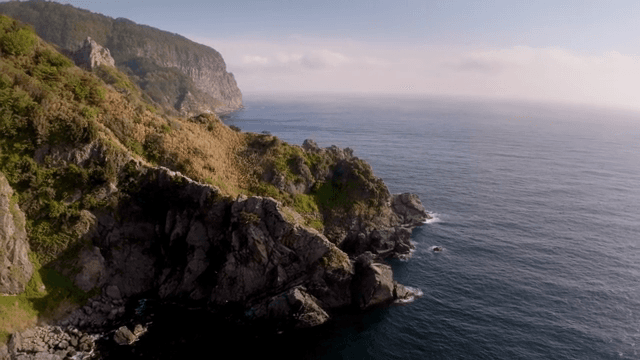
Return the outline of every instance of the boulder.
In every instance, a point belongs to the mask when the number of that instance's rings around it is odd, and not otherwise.
[[[116,300],[122,299],[121,298],[121,294],[119,289],[118,286],[114,285],[111,285],[106,288],[106,295],[110,298]]]
[[[136,341],[137,340],[137,336],[132,333],[126,326],[122,326],[115,332],[114,336],[114,340],[117,344],[122,345],[129,345]]]
[[[377,261],[375,256],[370,252],[365,252],[356,258],[355,265],[355,275],[352,284],[352,298],[355,305],[362,309],[391,302],[395,299],[394,292],[396,287],[393,278],[392,270],[390,266]]]

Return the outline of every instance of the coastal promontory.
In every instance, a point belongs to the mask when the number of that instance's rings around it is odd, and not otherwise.
[[[359,311],[415,296],[410,289],[394,281],[392,269],[383,259],[411,255],[411,231],[428,217],[418,197],[410,194],[391,194],[382,180],[375,176],[371,167],[350,149],[322,148],[310,139],[300,146],[288,144],[269,134],[246,133],[223,123],[217,115],[208,112],[188,117],[165,111],[157,102],[151,101],[130,75],[110,65],[107,53],[119,61],[112,47],[109,54],[90,39],[82,40],[87,54],[97,53],[102,61],[83,70],[41,38],[30,27],[6,16],[0,16],[0,210],[3,229],[0,233],[0,292],[0,341],[0,358],[49,356],[63,357],[96,349],[90,334],[113,332],[117,343],[129,344],[148,331],[145,324],[129,323],[132,300],[143,297],[209,311],[246,325],[281,330],[315,327],[329,321],[340,311]]]

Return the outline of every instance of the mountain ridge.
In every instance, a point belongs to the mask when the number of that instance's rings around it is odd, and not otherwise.
[[[146,25],[141,25],[125,18],[113,18],[69,5],[40,1],[0,3],[0,12],[34,26],[37,33],[45,40],[58,46],[69,55],[78,50],[86,38],[90,37],[99,44],[109,49],[119,68],[129,74],[137,84],[156,102],[180,115],[191,116],[206,112],[222,113],[232,111],[242,107],[242,95],[233,75],[226,71],[226,65],[220,53],[214,49],[192,41],[183,36],[165,31]],[[148,74],[142,75],[140,70],[150,67],[142,59],[152,63],[156,68]],[[181,106],[186,96],[192,98],[189,106]],[[171,88],[170,83],[181,83],[179,87]]]

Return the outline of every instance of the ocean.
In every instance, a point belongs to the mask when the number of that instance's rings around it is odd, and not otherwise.
[[[426,98],[339,95],[245,96],[245,108],[223,118],[226,123],[251,132],[268,132],[298,146],[309,137],[323,147],[334,145],[353,148],[355,155],[371,163],[375,174],[384,180],[392,193],[415,192],[434,218],[415,230],[412,237],[416,249],[409,261],[391,260],[396,281],[421,290],[425,295],[408,304],[400,304],[359,314],[345,314],[327,326],[306,332],[242,338],[238,332],[238,345],[220,338],[203,316],[159,315],[149,334],[141,339],[131,353],[146,358],[178,358],[210,349],[212,359],[230,350],[241,357],[250,350],[258,354],[280,358],[319,359],[640,359],[640,113],[566,105],[487,101],[436,97]],[[162,327],[173,330],[173,335],[159,335]],[[443,252],[432,252],[432,246],[443,246]]]

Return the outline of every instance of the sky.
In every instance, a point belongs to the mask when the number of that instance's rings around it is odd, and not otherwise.
[[[453,0],[393,1],[372,0],[330,1],[287,0],[269,1],[244,0],[192,1],[147,0],[129,1],[108,0],[58,1],[113,17],[125,17],[136,22],[179,34],[219,50],[244,93],[292,93],[317,92],[463,96],[468,97],[578,103],[640,110],[640,1],[547,0],[511,1],[496,0],[474,1]]]

